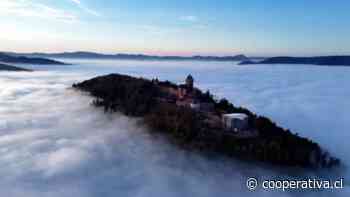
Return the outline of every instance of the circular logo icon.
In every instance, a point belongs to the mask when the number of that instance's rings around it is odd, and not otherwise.
[[[247,188],[252,191],[255,190],[258,185],[258,182],[256,178],[248,178],[247,182],[246,183]]]

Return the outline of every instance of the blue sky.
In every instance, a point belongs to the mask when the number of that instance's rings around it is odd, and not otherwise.
[[[230,55],[242,53],[249,55],[315,55],[338,54],[350,54],[350,28],[349,24],[350,16],[350,1],[346,0],[296,0],[290,1],[262,0],[172,0],[110,0],[106,1],[98,0],[0,0],[0,7],[1,41],[0,51],[39,52],[54,52],[84,50],[108,53],[141,53],[167,55],[190,55],[194,54],[211,55]]]

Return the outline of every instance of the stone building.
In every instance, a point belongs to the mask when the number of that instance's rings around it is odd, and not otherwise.
[[[204,102],[199,98],[198,98],[200,94],[201,94],[199,90],[194,87],[194,79],[192,75],[188,75],[186,79],[184,84],[179,85],[177,91],[177,100],[176,104],[179,106],[189,107],[193,109],[193,110],[205,112],[210,112],[214,110],[214,104],[209,102]]]
[[[248,129],[248,125],[249,125],[248,121],[248,117],[246,114],[238,113],[234,113],[232,114],[226,114],[222,115],[222,121],[225,129],[229,131],[238,132],[244,131]]]

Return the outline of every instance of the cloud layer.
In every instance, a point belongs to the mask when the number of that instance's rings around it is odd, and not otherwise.
[[[202,88],[209,88],[220,95],[229,97],[231,101],[248,106],[261,113],[270,115],[280,123],[297,130],[303,135],[315,138],[349,164],[343,131],[349,127],[346,118],[347,99],[340,90],[344,87],[335,87],[336,83],[330,83],[335,75],[341,84],[348,84],[343,70],[320,70],[307,67],[297,70],[293,68],[245,67],[233,69],[230,64],[204,63],[153,62],[104,61],[100,62],[79,62],[82,64],[69,67],[37,67],[37,69],[48,70],[29,73],[0,73],[0,177],[0,196],[13,196],[72,197],[82,196],[86,197],[109,196],[208,196],[317,196],[329,196],[328,192],[314,193],[270,192],[266,191],[248,192],[245,186],[246,177],[252,176],[260,178],[285,177],[297,174],[301,176],[316,174],[302,170],[295,174],[291,168],[286,170],[221,158],[214,158],[177,149],[159,136],[150,135],[139,121],[117,114],[106,114],[88,104],[92,99],[83,93],[74,91],[68,88],[72,83],[98,75],[113,72],[121,72],[137,76],[152,77],[156,75],[161,79],[168,79],[180,82],[185,75],[192,72],[197,82]],[[323,107],[323,102],[334,102],[332,113],[338,114],[331,120],[323,120],[322,110],[330,110]],[[347,190],[331,194],[335,196],[347,196]],[[341,170],[341,175],[348,179],[350,173]],[[330,95],[324,96],[321,87],[330,91]],[[333,133],[327,132],[330,125],[334,128]],[[309,77],[310,72],[319,77]],[[317,123],[308,126],[309,121]],[[287,77],[292,75],[300,78]],[[308,131],[313,126],[314,130]]]

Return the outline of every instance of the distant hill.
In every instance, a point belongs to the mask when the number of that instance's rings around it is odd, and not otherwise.
[[[0,64],[0,71],[33,71],[31,70],[22,68],[8,65],[4,64]]]
[[[242,61],[239,65],[258,64],[308,64],[315,65],[336,66],[350,66],[350,56],[321,56],[317,57],[274,57],[268,58],[264,60],[256,62],[248,61]]]
[[[38,57],[29,57],[21,55],[17,55],[14,53],[9,54],[7,53],[0,53],[0,62],[6,63],[10,63],[29,64],[38,64],[57,65],[64,65],[65,63],[49,59]]]
[[[9,55],[22,56],[46,58],[76,58],[107,59],[114,59],[137,60],[188,60],[211,61],[243,61],[249,59],[245,55],[225,56],[193,56],[189,57],[179,56],[156,56],[140,54],[105,54],[90,52],[78,51],[80,52],[75,52],[53,53],[14,53],[8,52]]]

